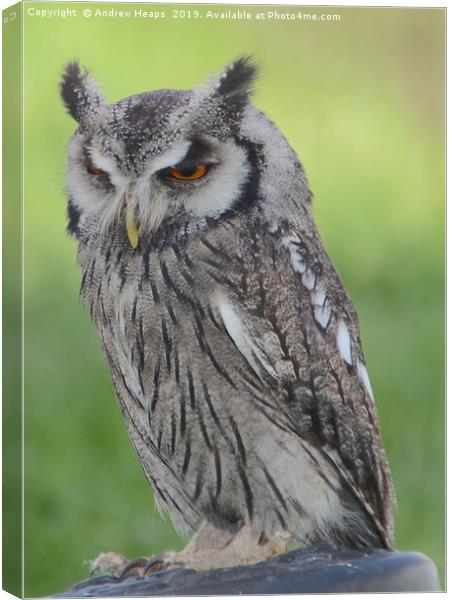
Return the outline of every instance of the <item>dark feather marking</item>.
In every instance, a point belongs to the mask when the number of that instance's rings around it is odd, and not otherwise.
[[[204,331],[202,323],[196,313],[194,313],[194,320],[195,318],[194,329],[195,335],[202,352],[206,353],[206,344]]]
[[[156,304],[160,302],[160,297],[156,286],[154,281],[151,278],[149,281],[154,302]]]
[[[263,471],[266,478],[274,494],[278,500],[287,512],[288,508],[285,500],[282,494],[273,478],[265,466],[262,466]]]
[[[138,368],[137,370],[140,387],[140,388],[142,391],[144,397],[144,384],[142,376],[142,370]],[[133,365],[134,361],[132,358],[132,363]],[[138,349],[139,351],[141,350],[139,349]],[[133,351],[133,348],[132,349]]]
[[[230,280],[223,275],[211,269],[207,269],[207,271],[212,278],[213,279],[218,283],[222,285],[228,286],[230,288],[237,294],[235,295],[241,296],[241,294],[239,294],[239,290],[237,290],[235,283]]]
[[[300,504],[295,498],[291,498],[290,501],[291,504],[294,508],[299,516],[303,518],[306,518],[307,514]]]
[[[94,316],[94,298],[91,298],[89,307],[89,311],[92,319]]]
[[[121,292],[123,289],[127,280],[127,264],[126,262],[122,262],[121,266],[118,273],[120,280],[120,286],[119,291]]]
[[[236,389],[236,385],[232,379],[230,378],[228,374],[218,362],[213,354],[213,353],[208,344],[206,342],[206,352],[210,360],[215,368],[231,386],[235,389]]]
[[[169,315],[174,325],[177,326],[177,319],[173,308],[171,304],[167,304],[166,307]]]
[[[185,450],[184,461],[182,467],[182,472],[184,476],[185,476],[188,470],[189,465],[191,458],[191,440],[189,436],[187,436],[186,441]]]
[[[332,367],[330,371],[337,384],[338,391],[340,396],[343,403],[346,404],[352,409],[354,408],[352,403],[351,402],[347,402],[347,398],[344,392],[341,380],[340,379],[336,372]]]
[[[223,249],[212,244],[209,240],[204,237],[200,237],[200,242],[209,249],[212,254],[222,261],[221,263],[213,262],[221,268],[231,263],[231,261],[235,261],[239,265],[243,265],[243,260],[238,254],[234,253],[232,248],[229,248],[227,252]],[[206,258],[201,259],[207,262]],[[214,260],[209,258],[208,260]],[[214,221],[212,224],[216,223]]]
[[[276,311],[274,308],[272,309],[267,316],[267,318],[271,325],[273,331],[278,338],[279,344],[283,354],[284,358],[288,361],[292,363],[296,377],[300,372],[300,365],[296,357],[290,351],[287,341],[287,334],[282,331],[279,326]],[[305,343],[304,344],[307,352],[309,355],[309,349]]]
[[[188,367],[187,369],[187,373],[188,385],[189,393],[190,405],[193,410],[195,409],[195,393],[194,388],[193,377],[191,372]]]
[[[133,400],[140,408],[145,408],[139,398],[136,397],[130,389],[127,384],[124,375],[121,370],[122,369],[118,369],[118,374],[119,374],[124,387],[126,390],[128,394]]]
[[[136,318],[137,309],[138,295],[136,295],[134,300],[131,315],[131,321],[134,322],[135,322]]]
[[[230,415],[229,419],[236,441],[237,445],[237,449],[239,454],[239,458],[244,466],[246,463],[246,452],[242,437],[240,433],[239,428],[234,420]]]
[[[158,485],[155,479],[145,471],[146,475],[150,480],[151,484],[153,488],[166,504],[167,504],[166,494],[164,493]]]
[[[180,274],[181,272],[182,277],[186,280],[189,285],[193,286],[195,282],[191,274],[184,269],[181,269]]]
[[[220,453],[216,447],[214,450],[214,458],[216,477],[216,487],[215,500],[218,499],[221,492],[222,482],[222,469]]]
[[[143,318],[142,320],[142,316],[139,320],[139,343],[137,343],[138,351],[139,349],[140,364],[139,366],[141,371],[143,371],[145,362],[145,356],[144,352],[145,348],[144,331]]]
[[[221,433],[228,443],[231,444],[226,434],[222,424],[214,408],[212,400],[207,387],[203,381],[202,385],[205,399],[211,415],[213,420]]]
[[[182,260],[182,254],[177,244],[171,244],[171,248],[173,251],[177,259],[178,260]]]
[[[244,362],[247,373],[240,369],[237,370],[238,373],[243,380],[255,391],[262,393],[263,389],[262,384],[262,380],[258,379],[254,371],[248,361]]]
[[[160,269],[162,274],[163,281],[164,281],[168,288],[173,289],[175,287],[173,282],[169,274],[169,272],[166,263],[161,259],[159,262]]]
[[[185,513],[180,507],[174,498],[175,497],[169,496],[168,498],[170,503],[174,506],[179,513],[185,518]]]
[[[211,510],[215,515],[218,511],[218,504],[217,500],[215,496],[210,489],[208,489],[208,493],[211,507]]]
[[[82,276],[81,284],[80,289],[80,293],[83,291],[85,284],[88,272],[88,269],[85,269]]]
[[[281,513],[278,509],[274,507],[273,509],[281,526],[284,529],[282,530],[287,530],[287,524]]]
[[[314,455],[310,450],[307,444],[301,439],[301,444],[304,450],[311,459],[316,468],[317,473],[331,489],[337,492],[335,485],[327,478],[322,467],[319,462]],[[324,453],[324,457],[330,462],[334,463],[326,453]],[[336,469],[337,471],[337,466]]]
[[[246,138],[233,135],[234,139],[237,145],[241,147],[246,151],[248,158],[248,162],[251,167],[248,178],[239,198],[230,210],[222,215],[224,218],[228,218],[228,212],[233,215],[239,212],[244,213],[256,206],[259,206],[262,196],[260,189],[260,179],[261,167],[265,162],[265,154],[264,145],[252,141]]]
[[[193,501],[195,502],[200,496],[204,482],[203,477],[203,473],[202,468],[199,468],[197,474],[196,479],[195,488],[193,496]]]
[[[169,289],[173,290],[176,296],[181,303],[188,303],[193,307],[200,308],[198,304],[189,297],[188,295],[181,291],[171,278],[166,264],[163,260],[160,260],[160,269],[162,273],[162,277],[165,283]]]
[[[212,252],[212,254],[218,255],[224,258],[224,252],[218,247],[210,243],[204,236],[200,236],[198,240]]]
[[[108,318],[105,310],[103,298],[101,296],[100,298],[100,305],[104,322],[108,322]]]
[[[96,258],[94,257],[90,265],[89,270],[89,281],[92,286],[93,283],[94,275],[96,262]]]
[[[224,264],[213,259],[208,257],[204,257],[199,260],[215,269],[221,270],[220,271],[224,269]]]
[[[214,325],[220,332],[224,332],[225,330],[225,328],[220,325],[216,319],[214,314],[210,305],[209,305],[207,309],[207,314],[210,320]]]
[[[186,432],[186,402],[185,395],[181,393],[180,398],[180,433],[181,437],[184,437]]]
[[[184,261],[190,272],[191,271],[194,269],[194,264],[189,255],[188,254],[184,254]]]
[[[162,338],[164,343],[165,349],[166,366],[169,373],[171,370],[171,361],[172,341],[169,336],[166,323],[162,317],[161,322],[162,334]]]
[[[154,372],[153,381],[153,391],[151,403],[151,412],[154,412],[159,398],[160,373],[160,359],[156,365]]]
[[[176,440],[177,426],[175,414],[173,413],[171,416],[171,444],[170,448],[171,450],[171,454],[174,454],[175,449],[176,445]]]
[[[150,256],[148,252],[147,254],[143,254],[143,260],[142,258],[143,266],[143,274],[142,278],[150,284],[151,291],[154,303],[160,303],[160,297],[156,286],[153,280],[150,276]]]
[[[163,432],[163,428],[161,425],[160,427],[157,438],[157,447],[160,452],[161,449],[162,438]]]
[[[68,224],[66,230],[68,234],[76,236],[79,233],[78,228],[79,221],[82,213],[79,208],[74,205],[72,199],[69,199],[67,208],[67,212]]]
[[[240,466],[238,470],[239,474],[241,480],[244,491],[245,499],[247,510],[250,520],[252,520],[254,511],[253,500],[253,496],[251,488],[245,472]]]
[[[176,348],[175,348],[173,353],[174,361],[174,373],[177,386],[180,382],[180,371],[179,354]]]
[[[211,349],[205,337],[204,329],[201,321],[196,313],[194,314],[195,320],[194,329],[196,337],[202,351],[207,354],[210,360],[215,368],[235,390],[236,387],[235,384],[228,374],[218,362]]]

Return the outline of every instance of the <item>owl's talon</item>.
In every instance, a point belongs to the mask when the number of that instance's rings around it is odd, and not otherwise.
[[[174,554],[173,552],[165,552],[151,558],[147,563],[142,575],[143,577],[147,577],[152,575],[157,572],[165,570],[171,568],[171,559]]]
[[[118,574],[117,578],[121,581],[127,578],[135,576],[142,577],[148,563],[149,559],[144,557],[129,561]]]
[[[171,559],[174,554],[173,552],[166,552],[150,557],[143,557],[128,562],[119,573],[116,578],[121,581],[127,578],[136,576],[143,578],[149,577],[158,572],[170,568],[171,564]]]

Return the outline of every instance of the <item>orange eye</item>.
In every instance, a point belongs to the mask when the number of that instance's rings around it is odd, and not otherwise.
[[[180,180],[190,181],[199,179],[205,176],[208,170],[207,165],[199,165],[195,167],[187,169],[180,169],[174,168],[170,171],[169,175],[174,178]]]
[[[99,176],[105,173],[104,171],[93,166],[88,166],[87,168],[87,172],[91,175],[95,176]]]

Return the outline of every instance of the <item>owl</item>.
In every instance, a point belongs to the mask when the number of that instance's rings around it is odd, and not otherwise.
[[[79,126],[69,141],[67,183],[68,199],[68,231],[78,242],[77,259],[82,271],[81,297],[94,320],[127,429],[159,508],[167,511],[178,533],[195,532],[184,550],[123,564],[122,576],[180,565],[199,570],[256,563],[284,550],[288,541],[310,544],[325,541],[352,548],[392,548],[395,495],[379,430],[377,412],[361,345],[357,313],[321,242],[312,214],[312,194],[298,156],[272,121],[250,102],[258,68],[250,57],[242,56],[204,84],[189,90],[166,89],[136,94],[109,105],[88,72],[76,63],[67,64],[61,82],[62,101]]]

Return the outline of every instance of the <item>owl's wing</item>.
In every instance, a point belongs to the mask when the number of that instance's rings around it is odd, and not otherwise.
[[[280,399],[279,409],[301,437],[315,445],[334,466],[344,484],[369,515],[380,533],[384,545],[391,546],[393,532],[392,511],[394,495],[388,467],[379,432],[376,409],[361,347],[356,312],[315,231],[299,233],[289,229],[279,231],[268,230],[250,240],[251,247],[242,256],[241,274],[236,286],[216,293],[215,302],[226,331],[251,368]]]

